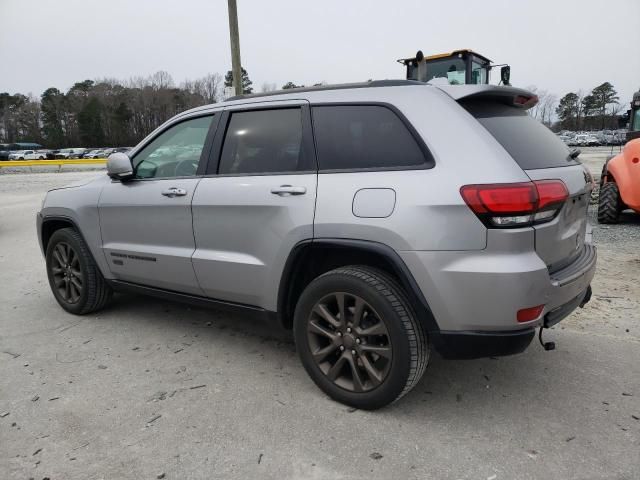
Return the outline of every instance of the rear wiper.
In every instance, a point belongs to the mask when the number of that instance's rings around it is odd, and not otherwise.
[[[570,159],[574,160],[581,154],[581,150],[577,148],[575,148],[571,150],[569,155]]]

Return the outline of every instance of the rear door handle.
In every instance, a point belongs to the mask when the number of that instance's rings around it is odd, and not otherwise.
[[[162,195],[171,198],[179,196],[183,196],[187,195],[187,191],[185,189],[172,187],[163,191],[162,190]]]
[[[272,188],[270,193],[282,196],[297,195],[301,195],[306,194],[307,189],[303,186],[280,185],[282,186]]]

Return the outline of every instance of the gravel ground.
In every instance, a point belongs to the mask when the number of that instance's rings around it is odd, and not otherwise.
[[[412,392],[396,404],[376,412],[354,410],[329,400],[315,387],[298,362],[290,334],[242,316],[139,297],[119,295],[108,309],[82,318],[65,313],[51,297],[35,235],[34,217],[46,189],[95,175],[91,172],[0,175],[0,479],[202,479],[206,478],[289,479],[541,479],[628,480],[640,478],[640,285],[638,281],[640,216],[625,215],[620,225],[593,229],[600,256],[592,300],[545,335],[558,344],[554,352],[545,352],[535,343],[524,353],[513,357],[467,361],[445,361],[434,355],[423,379]]]

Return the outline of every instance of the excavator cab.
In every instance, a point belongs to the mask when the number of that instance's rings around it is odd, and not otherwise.
[[[457,50],[452,52],[425,57],[422,51],[418,51],[415,57],[396,60],[406,66],[406,79],[427,82],[435,78],[444,78],[451,84],[488,84],[491,69],[498,65],[492,65],[490,59],[472,50]],[[502,64],[501,73],[501,83],[509,86],[510,74],[510,67]]]

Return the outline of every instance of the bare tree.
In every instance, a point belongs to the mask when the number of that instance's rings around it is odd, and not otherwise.
[[[543,96],[539,101],[539,120],[544,124],[549,127],[552,125],[557,104],[557,96],[553,94],[549,93],[545,91]]]
[[[269,92],[277,90],[277,87],[275,83],[269,82],[264,82],[261,87],[261,92],[266,93],[264,92]]]
[[[199,81],[203,82],[202,83],[202,94],[204,98],[207,103],[215,103],[221,99],[222,95],[222,76],[217,73],[209,73]]]

